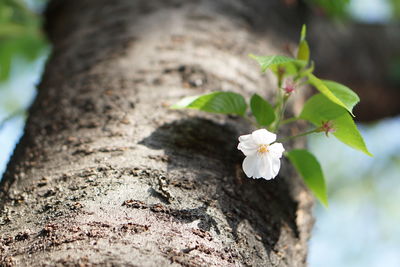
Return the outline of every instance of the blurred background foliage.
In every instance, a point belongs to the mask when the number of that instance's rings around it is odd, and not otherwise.
[[[392,7],[393,17],[396,19],[400,19],[400,1],[398,0],[390,0]]]
[[[50,50],[50,47],[42,29],[42,12],[46,3],[46,0],[0,0],[0,178],[4,171],[8,160],[11,155],[15,145],[22,134],[27,110],[36,95],[36,84],[38,83],[45,61]]]
[[[350,2],[350,0],[333,0],[335,1],[329,0],[306,0],[307,4],[318,13],[324,14],[329,16],[333,18],[337,18],[344,19],[349,18],[348,6]]]
[[[345,20],[354,20],[368,23],[375,22],[378,22],[370,17],[374,13],[380,17],[380,22],[385,21],[392,21],[400,18],[400,0],[305,0],[308,6],[316,12],[334,19]],[[382,12],[385,12],[384,17],[382,16]]]
[[[380,102],[384,109],[388,109],[390,100],[398,106],[399,99],[392,98],[392,92],[400,90],[400,45],[394,44],[398,48],[389,59],[388,68],[375,59],[393,48],[393,44],[371,37],[371,42],[360,43],[350,37],[347,43],[353,45],[333,48],[343,53],[343,47],[354,49],[344,54],[346,66],[337,65],[333,68],[328,65],[325,72],[329,79],[336,80],[341,77],[344,84],[351,82],[351,77],[340,76],[340,72],[355,72],[347,65],[356,59],[362,62],[360,72],[372,67],[373,73],[383,73],[379,79],[373,79],[369,73],[360,74],[361,81],[355,81],[367,94],[361,97],[361,105],[371,98],[373,102],[366,105],[363,120],[372,122],[358,124],[375,158],[370,158],[350,149],[330,138],[314,135],[309,138],[309,147],[319,158],[323,167],[327,182],[330,206],[328,210],[317,205],[315,214],[317,218],[310,244],[309,266],[314,267],[358,266],[369,267],[400,267],[400,205],[400,188],[399,184],[400,162],[400,118],[398,113],[382,113],[372,117],[372,113],[376,113],[372,104]],[[41,28],[42,21],[41,14],[47,0],[0,0],[0,178],[15,146],[23,132],[26,110],[36,95],[36,86],[40,78],[50,47]],[[365,33],[353,37],[355,38],[382,32],[391,32],[392,36],[400,36],[400,0],[280,0],[289,8],[296,6],[305,6],[312,22],[316,18],[323,18],[312,25],[308,25],[308,29],[316,28],[324,21],[340,25],[337,32],[332,33],[336,39],[349,36],[343,33],[343,28],[356,26]],[[320,58],[327,51],[324,45],[321,53],[317,54],[316,62],[321,62]],[[310,42],[311,51],[316,51],[322,45]],[[377,55],[369,61],[362,57],[370,54]],[[365,48],[369,49],[355,57],[357,51]],[[321,34],[328,35],[324,28]],[[365,84],[374,84],[365,89]]]
[[[30,62],[36,59],[43,51],[46,46],[46,40],[41,28],[42,21],[40,15],[31,8],[28,8],[27,3],[17,0],[1,0],[0,5],[0,82],[6,81],[9,77],[12,62],[15,57],[20,57]]]

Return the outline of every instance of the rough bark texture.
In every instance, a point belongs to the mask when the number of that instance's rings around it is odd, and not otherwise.
[[[236,148],[238,136],[252,129],[239,118],[169,110],[165,107],[184,96],[217,89],[236,91],[249,95],[255,91],[269,96],[273,89],[270,76],[261,76],[257,65],[246,57],[249,52],[278,53],[286,40],[281,36],[291,15],[277,12],[281,9],[275,1],[187,1],[94,0],[90,1],[55,1],[48,11],[48,31],[54,46],[51,58],[47,66],[37,99],[31,110],[24,137],[18,146],[1,186],[0,266],[306,266],[307,243],[313,221],[310,211],[313,199],[285,160],[279,177],[272,181],[246,179],[241,170],[242,155]],[[300,92],[291,107],[303,102]],[[298,132],[300,127],[293,126],[286,131]],[[294,32],[284,32],[290,37]]]

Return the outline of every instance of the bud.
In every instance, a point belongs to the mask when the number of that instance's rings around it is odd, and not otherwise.
[[[295,82],[294,84],[293,80],[286,80],[284,88],[283,88],[286,94],[289,95],[295,91],[296,87]]]
[[[328,138],[328,133],[332,133],[336,131],[336,129],[335,129],[332,121],[328,120],[328,121],[323,122],[322,120],[321,125],[317,130],[317,132],[325,132],[325,133]]]

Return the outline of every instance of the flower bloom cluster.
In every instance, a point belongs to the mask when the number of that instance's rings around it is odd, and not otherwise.
[[[246,157],[243,162],[242,166],[245,173],[249,178],[262,178],[269,180],[276,177],[280,168],[280,159],[284,151],[283,144],[275,142],[276,138],[276,134],[270,132],[265,129],[259,129],[250,134],[240,136],[239,139],[238,149],[242,151]]]

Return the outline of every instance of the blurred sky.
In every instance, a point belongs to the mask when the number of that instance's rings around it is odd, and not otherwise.
[[[391,17],[392,13],[391,5],[388,0],[351,0],[349,6],[349,10],[352,16],[356,19],[362,22],[369,23],[384,23],[389,21]]]
[[[327,138],[322,135],[314,135],[309,138],[309,148],[317,157],[322,165],[327,183],[330,207],[326,209],[318,205],[316,212],[317,218],[310,244],[309,262],[311,267],[361,266],[366,267],[400,267],[400,188],[399,184],[400,176],[400,139],[398,134],[400,130],[400,117],[386,119],[371,125],[359,125],[361,131],[370,150],[374,154],[372,158],[345,146],[334,138]]]
[[[345,146],[334,138],[326,138],[323,134],[310,136],[309,141],[309,147],[321,162],[327,181],[330,207],[326,209],[317,204],[315,212],[317,218],[310,244],[309,267],[336,267],[340,266],[359,267],[400,267],[400,261],[400,195],[400,140],[399,136],[400,128],[400,117],[381,120],[372,124],[359,126],[374,157],[370,158]],[[21,58],[14,58],[9,81],[0,82],[0,121],[14,112],[29,106],[35,94],[35,87],[38,82],[48,52],[45,48],[36,61],[29,62]],[[371,23],[388,22],[391,12],[388,2],[397,0],[352,0],[350,6],[350,12],[360,21]],[[23,131],[24,115],[21,114],[7,121],[0,130],[0,177],[4,170],[15,145]],[[30,4],[37,3],[33,0],[29,0]]]

